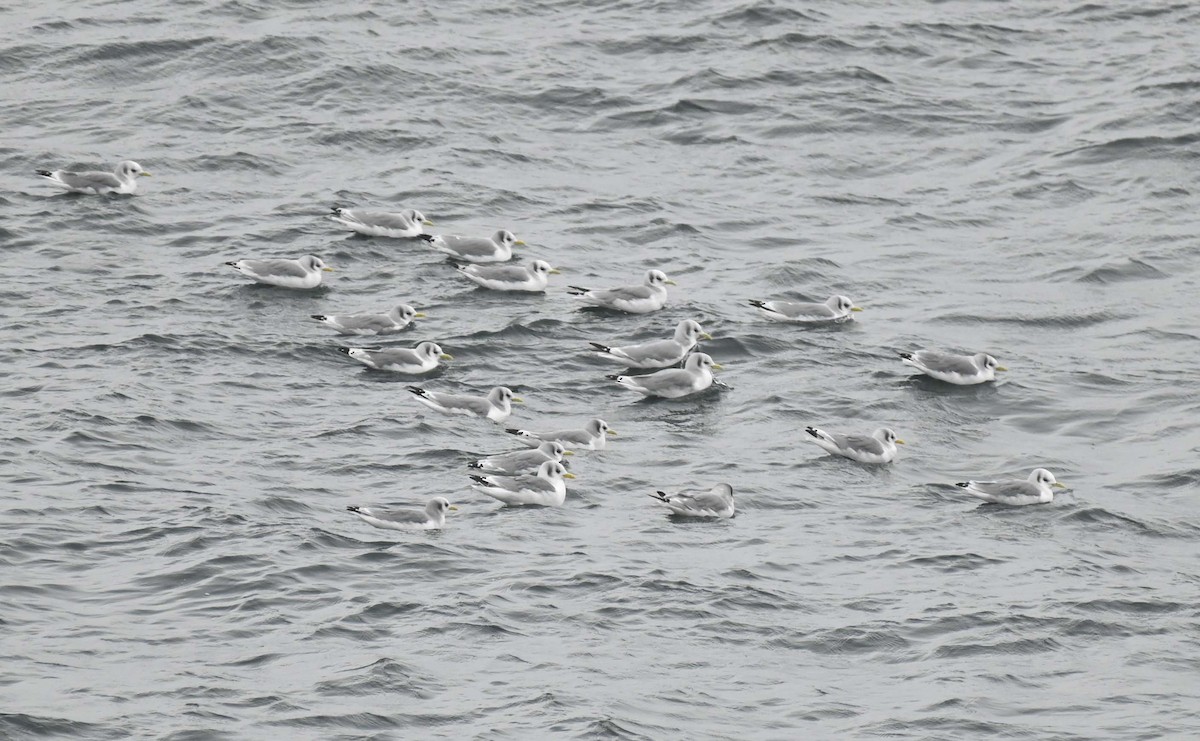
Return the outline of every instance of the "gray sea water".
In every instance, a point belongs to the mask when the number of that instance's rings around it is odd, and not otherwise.
[[[323,3],[281,0],[48,2],[0,4],[0,318],[0,482],[0,738],[453,739],[1195,738],[1200,735],[1199,378],[1200,9],[1167,2],[786,2],[729,0]],[[414,379],[366,370],[335,350],[344,341],[308,319],[309,314],[386,309],[402,300],[430,315],[388,345],[434,339],[456,358],[421,384],[433,390],[475,391],[506,383],[527,399],[508,424],[543,430],[603,416],[619,433],[605,451],[577,455],[564,508],[509,511],[470,489],[464,465],[475,454],[516,448],[495,425],[428,412],[403,391]],[[332,204],[422,210],[446,233],[485,234],[507,227],[563,272],[543,297],[475,291],[438,254],[412,242],[354,236],[322,218]],[[587,343],[657,338],[687,317],[702,321],[727,388],[682,401],[646,403],[603,377],[619,370],[588,354]],[[625,285],[656,266],[678,281],[665,310],[641,317],[582,311],[564,287]],[[996,384],[955,388],[912,375],[895,353],[924,347],[993,354],[1011,370]],[[1024,475],[1042,465],[1071,487],[1048,506],[1001,509],[965,497],[954,481]],[[830,457],[804,439],[808,425],[862,433],[887,424],[909,442],[894,465],[877,469]],[[336,268],[319,291],[299,292],[252,285],[221,264],[230,259],[313,254]],[[153,173],[134,197],[61,195],[32,170],[111,166],[133,158]],[[763,321],[746,298],[822,298],[843,292],[867,309],[851,324],[811,329]],[[721,481],[735,486],[739,515],[726,522],[678,523],[645,493]],[[344,507],[417,505],[440,494],[461,506],[442,533],[393,533],[368,528]]]

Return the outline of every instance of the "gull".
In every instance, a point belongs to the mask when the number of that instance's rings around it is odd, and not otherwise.
[[[805,431],[813,438],[812,442],[830,453],[843,456],[862,463],[875,464],[885,464],[893,461],[897,453],[897,444],[905,444],[890,428],[877,428],[870,436],[851,434],[828,433],[818,428],[808,426]]]
[[[458,272],[482,288],[501,291],[544,292],[546,288],[550,274],[560,274],[559,270],[553,268],[546,262],[540,259],[533,261],[527,266],[467,265],[457,265]]]
[[[727,519],[733,517],[735,510],[733,488],[728,483],[721,483],[707,491],[685,492],[669,495],[661,490],[649,496],[667,505],[673,515],[694,517]]]
[[[565,500],[566,490],[564,478],[576,478],[574,474],[567,472],[564,466],[557,461],[549,460],[542,463],[535,475],[504,476],[470,475],[470,479],[475,482],[471,487],[498,500],[509,506],[534,505],[547,506],[561,506]]]
[[[561,443],[554,441],[542,442],[537,448],[492,455],[469,463],[467,467],[495,474],[516,475],[531,469],[536,470],[546,461],[562,461],[563,456],[573,455],[572,451],[567,451]]]
[[[347,507],[347,511],[355,513],[365,522],[377,528],[385,529],[404,530],[423,529],[427,530],[440,529],[444,527],[447,510],[457,511],[459,509],[443,497],[435,497],[429,501],[424,510],[409,509],[392,512],[375,511],[371,509],[352,505]]]
[[[473,263],[505,262],[512,258],[512,247],[525,245],[523,241],[517,239],[513,233],[507,230],[499,230],[490,238],[465,237],[453,235],[420,235],[433,248],[455,259]]]
[[[419,387],[411,386],[407,388],[417,400],[426,406],[437,411],[450,414],[462,414],[468,416],[484,417],[495,422],[502,422],[510,416],[512,403],[524,403],[522,398],[514,396],[512,391],[506,387],[494,387],[486,397],[479,397],[427,391]]]
[[[433,225],[420,211],[410,209],[397,213],[333,207],[328,219],[343,225],[360,234],[371,236],[407,238],[420,236],[423,232],[423,225]]]
[[[93,171],[77,172],[62,170],[51,171],[45,170],[35,170],[36,174],[65,189],[70,192],[89,194],[132,194],[137,190],[137,176],[151,176],[135,161],[124,161],[119,163],[114,172]]]
[[[660,270],[652,269],[647,272],[642,285],[595,290],[574,286],[569,287],[569,294],[580,296],[583,301],[589,305],[637,314],[649,313],[661,309],[667,300],[667,290],[664,285],[677,285]]]
[[[337,315],[311,315],[311,318],[336,330],[339,334],[363,336],[393,334],[401,331],[408,327],[415,318],[425,318],[425,314],[416,311],[413,307],[406,304],[400,304],[385,314],[372,313]]]
[[[978,353],[972,356],[957,355],[930,350],[921,350],[914,353],[899,353],[903,363],[919,370],[933,378],[956,385],[972,385],[995,380],[995,372],[1006,371],[1005,367],[999,366],[995,358],[985,353]]]
[[[714,377],[710,370],[722,368],[706,353],[694,353],[688,357],[682,368],[670,368],[643,375],[628,376],[624,375],[611,375],[606,377],[629,389],[636,391],[648,397],[678,398],[704,391],[713,385]]]
[[[320,258],[310,255],[295,259],[244,259],[225,263],[244,275],[260,283],[286,288],[305,289],[315,288],[321,284],[323,272],[332,272],[333,268],[326,266]]]
[[[1054,497],[1053,487],[1065,488],[1065,485],[1057,481],[1052,473],[1045,469],[1039,468],[1033,470],[1026,480],[1013,479],[1001,481],[971,481],[955,484],[970,494],[987,502],[1015,506],[1050,503]]]
[[[749,300],[750,305],[758,308],[761,314],[771,320],[784,322],[813,323],[842,321],[850,317],[852,312],[859,312],[863,309],[855,305],[848,297],[835,295],[820,303],[799,302],[778,300],[774,301]]]
[[[644,343],[622,346],[607,346],[593,342],[589,343],[602,357],[623,362],[627,367],[646,369],[660,369],[678,364],[696,347],[700,339],[713,339],[695,320],[687,319],[679,322],[671,339],[649,341]]]
[[[506,431],[524,440],[532,446],[537,446],[546,441],[558,442],[568,449],[601,450],[606,447],[606,435],[616,436],[616,431],[612,430],[603,419],[596,418],[589,421],[583,428],[558,430],[549,432],[537,432],[507,427]]]
[[[451,355],[444,353],[438,344],[426,341],[419,344],[414,348],[362,348],[340,347],[339,351],[373,369],[392,371],[410,375],[424,374],[437,368],[440,360],[448,360],[453,359]]]

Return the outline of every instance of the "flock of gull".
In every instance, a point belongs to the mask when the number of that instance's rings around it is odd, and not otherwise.
[[[456,262],[456,273],[483,289],[504,292],[545,292],[556,269],[540,258],[523,265],[512,264],[513,247],[525,244],[505,229],[485,238],[427,234],[425,227],[432,224],[419,210],[388,212],[334,207],[328,219],[364,236],[419,240]],[[565,480],[575,478],[562,460],[580,450],[601,450],[614,431],[598,417],[577,429],[538,431],[510,428],[504,430],[527,447],[470,462],[472,488],[507,505],[562,506],[567,493]],[[722,367],[700,349],[700,340],[711,338],[697,321],[687,319],[679,322],[670,338],[617,346],[590,343],[594,352],[637,373],[606,376],[620,386],[647,397],[675,399],[692,396],[719,384],[712,371]],[[604,289],[567,287],[584,305],[612,312],[647,314],[664,308],[668,298],[667,286],[676,285],[664,272],[647,270],[640,284]],[[997,372],[1006,370],[989,354],[959,355],[933,350],[900,353],[901,362],[946,384],[971,385],[995,381]],[[324,273],[334,270],[317,257],[309,255],[294,259],[242,259],[225,264],[255,282],[284,288],[304,290],[320,287]],[[872,466],[892,463],[902,441],[892,429],[880,428],[867,435],[828,432],[811,426],[804,429],[809,440],[830,453]],[[497,387],[480,396],[452,394],[410,386],[414,400],[437,412],[505,422],[520,399],[507,387]],[[450,357],[436,342],[422,342],[414,347],[343,347],[338,350],[369,368],[415,376],[429,373]],[[989,503],[1018,506],[1052,502],[1054,487],[1063,487],[1048,470],[1037,468],[1024,480],[972,481],[956,484],[966,492]],[[112,172],[36,171],[41,177],[70,192],[101,195],[135,193],[138,177],[151,175],[136,162],[124,161]],[[751,300],[749,304],[768,320],[808,324],[846,322],[862,309],[845,296],[836,295],[821,303]],[[423,314],[403,303],[382,314],[312,315],[313,319],[343,335],[381,337],[401,332]],[[729,518],[735,515],[734,491],[728,483],[720,483],[707,490],[650,494],[675,516],[697,518]],[[441,529],[448,511],[458,509],[447,498],[435,496],[424,509],[380,511],[354,505],[346,508],[372,526],[387,529]]]

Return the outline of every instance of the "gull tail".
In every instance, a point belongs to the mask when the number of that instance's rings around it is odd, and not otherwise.
[[[913,361],[913,354],[906,352],[899,352],[899,356],[902,360],[909,361]]]
[[[568,286],[568,290],[567,293],[571,295],[582,295],[588,293],[591,289],[575,286]]]
[[[480,469],[485,468],[480,461],[474,461],[467,464],[468,468],[476,469]]]
[[[349,355],[357,348],[343,347],[337,347],[337,351],[347,355]]]
[[[437,238],[433,235],[431,235],[422,233],[417,235],[416,234],[416,238],[420,239],[428,243],[432,243]]]
[[[970,486],[970,482],[959,482],[961,483],[956,483],[955,486],[962,488],[968,488]]]
[[[406,389],[412,393],[419,397],[424,398],[429,398],[429,393],[425,390],[419,387],[415,386],[410,386]]]
[[[346,510],[358,514],[365,514],[362,508],[356,505],[351,505],[346,507]]]
[[[766,310],[765,302],[758,300],[749,300],[749,304],[757,308]]]
[[[469,475],[470,479],[478,484],[485,486],[492,486],[491,482],[488,481],[486,477],[477,475]]]
[[[805,432],[817,440],[832,443],[833,441],[829,435],[829,434],[817,428],[811,426],[805,427]]]
[[[35,170],[35,173],[40,176],[53,179],[53,172],[45,170]]]
[[[330,318],[325,315],[310,315],[311,318],[320,322],[326,322]]]
[[[665,492],[661,491],[655,491],[657,492],[647,495],[657,500],[664,503],[668,503],[669,499]]]
[[[338,216],[344,216],[344,211],[347,210],[342,207],[335,206],[331,208],[331,214]]]
[[[608,354],[612,354],[612,348],[601,344],[593,342],[589,342],[593,349],[599,352],[607,353]]]

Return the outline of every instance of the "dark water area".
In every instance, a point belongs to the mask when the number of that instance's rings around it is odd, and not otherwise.
[[[1187,739],[1200,735],[1200,575],[1199,243],[1200,9],[1186,3],[790,3],[770,1],[329,3],[145,1],[0,5],[0,154],[1,354],[0,737],[16,739],[807,738]],[[476,393],[504,383],[525,398],[507,425],[552,430],[602,416],[618,431],[605,450],[577,454],[564,508],[506,509],[469,487],[467,460],[518,446],[494,424],[430,412],[403,390],[415,381],[432,390]],[[517,259],[542,258],[561,269],[545,295],[501,295],[473,288],[441,255],[414,241],[358,237],[323,218],[331,205],[422,210],[441,232],[484,236],[506,227],[527,243]],[[686,317],[700,321],[727,387],[684,400],[647,402],[603,377],[621,370],[587,352],[588,345],[665,337]],[[677,281],[665,310],[638,317],[583,310],[565,287],[632,284],[653,267]],[[895,354],[920,348],[991,353],[1009,368],[998,383],[956,388],[914,375]],[[1023,476],[1044,466],[1070,487],[1049,505],[1001,509],[966,497],[954,481]],[[858,433],[888,425],[908,442],[893,465],[873,468],[830,456],[806,441],[805,425]],[[335,350],[339,345],[412,345],[434,340],[455,358],[425,379],[368,371]],[[129,158],[153,173],[132,196],[72,196],[34,176],[34,169],[111,168]],[[337,268],[314,292],[251,285],[223,261],[310,254]],[[850,323],[812,328],[764,321],[746,299],[820,299],[844,293],[866,309]],[[739,509],[732,521],[677,522],[646,492],[731,482]],[[308,315],[385,310],[403,301],[429,315],[395,338],[339,338]],[[397,533],[369,528],[344,508],[419,506],[438,495],[459,505],[442,532]]]

